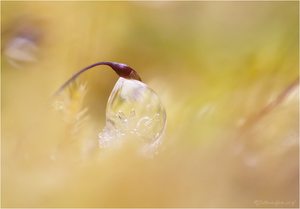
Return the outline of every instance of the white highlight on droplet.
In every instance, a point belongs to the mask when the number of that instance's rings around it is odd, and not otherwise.
[[[134,137],[142,141],[141,152],[155,152],[161,141],[162,135],[164,131],[166,123],[166,113],[157,94],[145,84],[136,80],[131,80],[123,78],[119,78],[112,91],[107,104],[106,115],[106,124],[103,130],[99,135],[99,144],[101,148],[107,148],[116,145],[122,144],[126,138]]]

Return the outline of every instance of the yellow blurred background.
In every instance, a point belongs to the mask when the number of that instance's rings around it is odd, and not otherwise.
[[[204,2],[136,2],[11,2],[1,1],[1,110],[2,114],[1,147],[1,191],[2,207],[252,207],[299,207],[299,98],[298,85],[269,111],[246,127],[248,121],[272,102],[298,78],[299,68],[299,2]],[[62,99],[67,103],[69,110],[55,111],[56,99],[51,96],[74,72],[97,61],[112,61],[126,63],[137,71],[145,82],[159,94],[167,113],[167,127],[157,154],[149,158],[139,155],[136,151],[138,145],[131,139],[120,149],[101,150],[98,146],[98,134],[104,126],[106,101],[118,77],[110,69],[103,67],[89,71],[81,76],[76,83]],[[78,88],[85,84],[87,89]]]

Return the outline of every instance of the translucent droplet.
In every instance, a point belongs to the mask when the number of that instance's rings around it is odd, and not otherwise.
[[[109,98],[106,111],[106,124],[104,129],[99,135],[99,141],[100,147],[107,147],[120,142],[129,137],[134,136],[140,139],[143,143],[142,151],[149,151],[149,149],[154,149],[160,142],[162,134],[165,128],[166,120],[166,113],[157,94],[145,84],[136,80],[131,80],[123,78],[119,78]]]

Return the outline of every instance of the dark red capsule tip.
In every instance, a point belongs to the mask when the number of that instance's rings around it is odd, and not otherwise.
[[[128,66],[128,65],[120,63],[112,62],[109,64],[108,64],[120,77],[124,77],[124,78],[137,80],[141,81],[141,79],[140,77],[135,70]]]

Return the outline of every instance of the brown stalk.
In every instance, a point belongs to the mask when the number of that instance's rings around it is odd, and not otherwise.
[[[110,67],[121,77],[129,79],[133,79],[141,81],[141,79],[137,72],[133,69],[127,65],[125,64],[114,62],[98,62],[96,63],[95,63],[82,69],[69,78],[55,93],[54,96],[58,95],[61,92],[71,83],[80,75],[84,72],[94,67],[101,65],[105,65]]]
[[[242,129],[248,128],[252,126],[258,122],[272,111],[278,106],[282,103],[283,103],[286,98],[299,86],[299,77],[295,80],[286,88],[272,101],[269,103],[258,112],[251,117],[246,121],[242,127]]]

